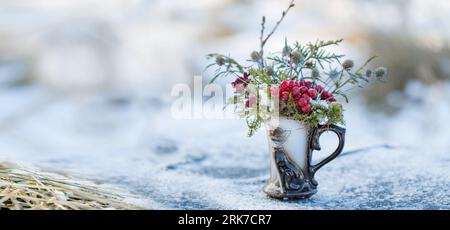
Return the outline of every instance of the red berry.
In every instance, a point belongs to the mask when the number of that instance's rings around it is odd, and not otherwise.
[[[303,108],[304,106],[309,105],[309,100],[307,98],[303,97],[299,99],[297,103],[299,107]]]
[[[325,91],[324,91],[321,96],[322,101],[323,100],[326,100],[330,98],[332,96],[329,92]]]
[[[302,112],[307,113],[309,113],[311,110],[311,105],[309,104],[307,105],[306,105],[301,108]]]
[[[252,106],[256,104],[257,104],[258,100],[257,96],[255,95],[253,95],[249,97],[249,102],[251,107]]]
[[[293,98],[297,98],[301,96],[301,91],[299,87],[295,86],[294,88],[293,86],[292,92],[293,96],[295,97]]]
[[[288,92],[285,92],[281,93],[281,100],[286,101],[290,100],[289,99],[289,93]]]
[[[326,99],[330,102],[336,102],[337,101],[334,97],[330,97],[332,98]]]
[[[236,92],[240,94],[240,93],[244,92],[244,91],[246,87],[244,84],[238,84],[236,85],[235,86]]]
[[[301,94],[306,94],[308,92],[308,88],[306,86],[302,86],[301,88],[300,86],[300,90]]]
[[[323,87],[321,85],[317,85],[315,88],[319,93],[323,92]]]
[[[295,85],[295,82],[291,80],[289,83],[289,88],[292,90]]]
[[[303,99],[304,98],[309,102],[311,99],[308,95],[304,94],[306,95],[303,95]]]
[[[318,94],[317,90],[313,89],[309,89],[308,91],[308,95],[312,98],[317,98]]]
[[[312,82],[308,81],[306,81],[305,84],[306,87],[311,88],[312,86]]]
[[[285,81],[283,81],[280,86],[280,91],[283,92],[287,92],[291,91],[289,89],[289,83]]]
[[[276,86],[272,86],[270,89],[270,91],[272,95],[278,97],[280,92],[278,87]]]

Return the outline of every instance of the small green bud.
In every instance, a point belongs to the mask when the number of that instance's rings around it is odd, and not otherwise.
[[[261,57],[260,53],[256,51],[253,51],[250,56],[252,61],[258,62],[259,60],[260,62]]]
[[[346,70],[351,70],[354,66],[354,61],[349,59],[347,60],[342,63],[342,67]]]

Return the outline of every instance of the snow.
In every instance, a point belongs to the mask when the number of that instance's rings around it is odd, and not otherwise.
[[[450,158],[448,154],[450,134],[446,121],[450,108],[449,104],[432,105],[432,101],[419,103],[411,96],[413,103],[409,104],[398,114],[388,117],[378,114],[370,114],[364,108],[361,101],[355,100],[348,106],[346,117],[348,125],[346,151],[383,144],[393,145],[395,149],[376,149],[339,158],[318,173],[319,193],[310,200],[286,202],[269,199],[261,190],[268,177],[269,162],[265,134],[261,131],[252,139],[247,138],[244,122],[237,120],[175,120],[171,117],[169,104],[157,99],[108,92],[79,96],[51,96],[58,99],[48,101],[49,94],[38,87],[27,87],[15,90],[3,90],[0,104],[3,117],[16,117],[22,110],[14,107],[29,107],[26,101],[48,102],[27,116],[19,116],[21,121],[3,127],[0,137],[1,160],[30,163],[53,170],[68,172],[74,175],[108,184],[128,190],[140,198],[130,200],[148,208],[167,209],[448,209],[450,205],[449,192],[450,176],[448,169]],[[450,98],[450,84],[428,88],[414,82],[409,88],[412,92],[426,92],[429,97]],[[331,137],[324,137],[323,145],[327,151],[332,151],[334,142]],[[14,96],[22,101],[9,100]]]

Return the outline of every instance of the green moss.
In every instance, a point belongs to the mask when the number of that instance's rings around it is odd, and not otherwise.
[[[294,120],[302,122],[306,125],[310,127],[316,127],[320,125],[345,125],[343,113],[344,111],[341,104],[334,102],[333,103],[329,102],[325,104],[315,104],[313,105],[310,113],[305,114],[298,111],[297,107],[293,98],[290,98],[286,105],[282,105],[283,109],[280,111],[280,115],[284,117],[288,117]]]

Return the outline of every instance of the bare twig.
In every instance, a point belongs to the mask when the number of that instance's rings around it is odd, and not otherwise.
[[[372,62],[375,58],[376,60],[377,56],[374,56],[372,57],[365,62],[364,65],[363,65],[354,73],[358,74],[366,67],[371,63],[369,62]]]
[[[264,53],[264,36],[265,26],[266,18],[264,15],[262,18],[261,26],[260,43],[260,57],[261,57],[259,61],[261,69],[262,68],[264,68],[264,63],[263,59]]]
[[[289,7],[284,11],[283,10],[282,16],[279,21],[278,20],[275,26],[272,30],[263,41],[263,47],[267,42],[269,38],[273,35],[281,23],[284,19],[287,14],[290,10],[292,8],[295,6],[294,1],[295,0],[291,0]]]
[[[260,63],[262,63],[261,67],[264,67],[264,56],[263,58],[264,52],[264,48],[267,42],[275,32],[278,28],[292,7],[293,9],[294,5],[295,7],[294,0],[291,0],[291,1],[287,9],[286,10],[282,12],[282,15],[280,19],[276,24],[270,33],[263,39],[264,35],[265,25],[265,17],[263,17],[261,25],[262,26],[261,33],[260,42],[261,40],[260,49]]]

